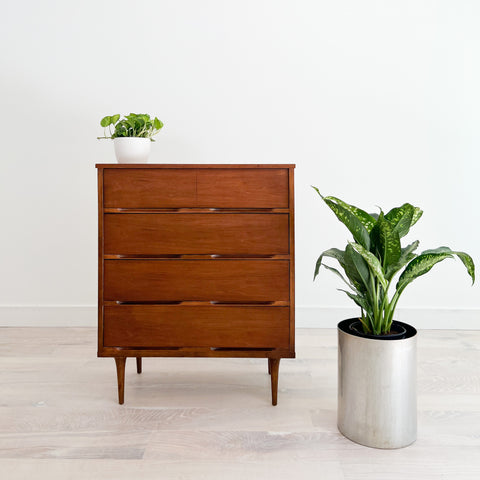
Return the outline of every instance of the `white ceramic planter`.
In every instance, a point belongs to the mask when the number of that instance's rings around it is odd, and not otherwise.
[[[339,323],[338,328],[339,351],[338,380],[338,427],[340,432],[352,441],[369,447],[391,449],[404,447],[414,442],[416,438],[417,428],[416,394],[416,329],[406,324],[401,324],[408,329],[405,339],[387,340],[365,338],[351,334],[347,329],[353,318]]]
[[[151,149],[151,141],[149,138],[127,137],[122,137],[113,139],[116,158],[118,163],[147,163]]]

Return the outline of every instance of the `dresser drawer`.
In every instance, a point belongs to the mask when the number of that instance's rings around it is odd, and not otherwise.
[[[252,348],[289,348],[289,307],[213,306],[196,306],[126,305],[104,306],[104,345],[112,347],[151,347],[171,347]]]
[[[255,169],[214,169],[198,170],[197,177],[197,206],[202,207],[225,208],[288,208],[288,169],[275,168],[269,169]]]
[[[129,214],[106,214],[104,218],[104,254],[142,255],[183,254],[254,255],[289,254],[289,214],[194,213]]]
[[[264,302],[289,300],[289,260],[226,260],[222,259],[192,260],[167,259],[133,260],[104,260],[104,299],[110,301],[137,302],[205,301],[232,302]]]
[[[190,207],[195,206],[196,200],[196,171],[191,169],[139,169],[131,168],[121,169],[108,169],[104,170],[103,184],[104,206],[108,208],[167,208]]]
[[[238,168],[180,169],[170,168],[158,169],[124,168],[120,169],[106,168],[103,174],[103,202],[105,208],[136,208],[140,209],[161,208],[288,208],[289,204],[288,169],[280,168]]]

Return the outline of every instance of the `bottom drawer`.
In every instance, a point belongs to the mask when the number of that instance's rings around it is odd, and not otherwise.
[[[202,347],[225,348],[289,348],[289,307],[214,305],[210,306],[156,305],[117,305],[104,307],[104,347]]]

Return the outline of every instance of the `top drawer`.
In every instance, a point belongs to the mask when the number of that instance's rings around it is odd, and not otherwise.
[[[164,208],[195,206],[196,174],[195,170],[185,169],[131,169],[104,169],[103,185],[104,206],[112,208]]]
[[[105,168],[103,182],[104,208],[193,208],[197,207],[210,208],[288,208],[288,168],[275,168],[263,169],[259,168],[231,169],[227,168],[189,169],[162,168],[142,169],[130,168],[114,169]]]

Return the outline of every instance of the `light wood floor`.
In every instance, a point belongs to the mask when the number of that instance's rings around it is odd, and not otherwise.
[[[480,480],[480,331],[421,331],[419,335],[419,434],[416,444],[404,449],[387,451],[371,449],[354,444],[340,435],[336,428],[336,330],[297,330],[297,360],[281,360],[278,407],[271,407],[267,360],[233,359],[144,359],[143,374],[136,375],[134,359],[127,360],[125,406],[118,406],[114,360],[96,358],[96,330],[91,328],[1,328],[0,333],[0,478],[7,480],[26,479],[198,479],[212,480],[257,479],[341,479],[356,480],[425,479]]]

